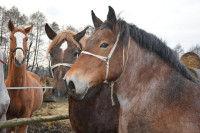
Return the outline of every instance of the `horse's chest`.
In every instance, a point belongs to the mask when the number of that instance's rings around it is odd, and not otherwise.
[[[152,131],[152,127],[151,123],[148,118],[148,111],[146,109],[142,109],[141,111],[140,107],[137,106],[131,107],[131,105],[123,106],[126,107],[125,110],[121,109],[120,114],[120,120],[119,118],[120,124],[120,132],[125,133],[131,133],[135,132],[140,133],[144,132],[147,133],[151,133]]]
[[[147,133],[151,133],[152,132],[151,125],[143,115],[133,114],[128,123],[127,127],[128,133],[132,133],[134,132],[141,133],[145,133],[143,132]]]
[[[15,117],[19,117],[26,113],[28,110],[29,112],[32,104],[31,102],[31,98],[30,96],[28,97],[25,99],[24,99],[21,97],[17,97],[11,98],[11,102],[8,110],[8,114],[11,116]]]

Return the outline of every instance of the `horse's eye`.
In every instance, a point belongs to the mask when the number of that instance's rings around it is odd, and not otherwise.
[[[28,38],[25,40],[28,41]]]
[[[102,43],[100,46],[100,48],[106,48],[110,45],[106,43]]]
[[[10,39],[11,40],[12,40],[11,36]]]

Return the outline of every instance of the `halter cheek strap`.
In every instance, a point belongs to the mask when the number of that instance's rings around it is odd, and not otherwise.
[[[99,55],[94,54],[87,51],[83,51],[80,53],[90,55],[95,57],[106,62],[106,74],[105,78],[104,83],[108,83],[107,78],[108,78],[109,70],[109,62],[114,51],[118,43],[120,35],[120,33],[118,33],[116,41],[111,50],[107,57]]]

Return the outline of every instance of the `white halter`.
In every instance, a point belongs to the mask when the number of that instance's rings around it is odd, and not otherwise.
[[[53,78],[54,78],[53,71],[52,70],[57,67],[62,66],[71,67],[73,65],[69,63],[59,63],[54,65],[53,65],[49,68],[51,68],[51,73]]]
[[[109,62],[112,55],[118,43],[120,35],[120,33],[118,33],[116,41],[111,50],[107,57],[99,55],[94,54],[86,51],[83,51],[80,53],[90,55],[95,57],[106,62],[106,74],[105,78],[104,83],[108,83],[107,78],[108,78],[109,70]],[[124,54],[123,57],[124,58]],[[123,60],[124,63],[124,59]]]
[[[106,62],[106,76],[104,82],[104,83],[108,83],[107,78],[108,78],[109,70],[109,61],[118,43],[120,35],[120,33],[118,33],[116,41],[107,57],[99,55],[94,54],[86,51],[82,51],[81,53],[93,56]],[[116,80],[111,82],[110,84],[111,92],[111,98],[112,106],[116,105],[115,104],[113,97],[113,92],[114,82],[118,81],[121,77],[123,74],[125,70],[126,65],[128,60],[128,52],[130,43],[130,39],[129,39],[127,51],[127,56],[125,61],[125,57],[124,46],[123,49],[123,69],[121,75]]]

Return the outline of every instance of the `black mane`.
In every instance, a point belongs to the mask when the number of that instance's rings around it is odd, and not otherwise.
[[[132,38],[137,44],[143,48],[147,49],[148,51],[153,52],[164,60],[167,64],[173,68],[178,72],[184,76],[186,78],[194,82],[196,82],[196,79],[192,76],[184,65],[179,61],[178,57],[173,50],[168,47],[165,42],[164,42],[160,39],[154,35],[143,30],[137,27],[136,25],[132,24],[128,24],[124,21],[120,19],[119,18],[118,23],[120,27],[120,32],[124,32],[125,32],[124,27],[128,27],[129,31],[129,33]],[[123,37],[123,33],[122,34]],[[126,29],[127,31],[127,28]]]
[[[143,30],[139,28],[135,25],[126,23],[124,20],[120,19],[118,19],[117,22],[119,26],[120,38],[121,41],[123,41],[122,45],[127,45],[128,43],[129,34],[135,42],[141,47],[146,49],[151,52],[153,52],[164,60],[167,64],[173,68],[182,75],[186,78],[194,82],[198,81],[191,75],[187,69],[179,60],[177,56],[174,51],[169,48],[166,44],[166,43],[154,35]],[[109,26],[105,21],[99,28],[101,29],[106,28],[110,27]]]

